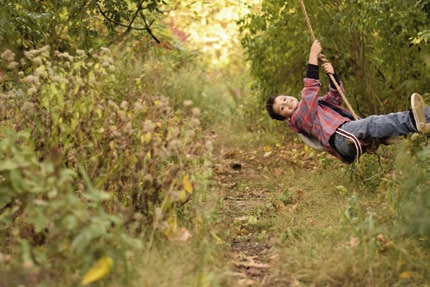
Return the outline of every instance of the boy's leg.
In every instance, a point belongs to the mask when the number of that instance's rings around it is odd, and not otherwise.
[[[340,128],[346,131],[355,135],[358,139],[362,139],[375,138],[384,139],[397,136],[406,135],[410,133],[414,133],[418,132],[412,121],[410,111],[404,112],[392,113],[385,115],[378,115],[370,116],[366,118],[358,120],[345,123]]]
[[[339,127],[341,129],[353,134],[360,140],[364,140],[370,138],[377,138],[385,140],[388,138],[419,132],[416,126],[414,116],[412,111],[404,111],[406,112],[391,113],[391,114],[376,116],[372,116],[362,119],[348,122]],[[332,138],[330,144],[341,154],[346,157],[354,159],[356,152],[354,145],[344,137],[336,133]],[[424,115],[424,120],[426,127],[430,126],[430,107],[426,107],[421,111]]]
[[[354,121],[348,122],[341,126],[340,128],[355,135],[358,139],[375,138],[386,138],[404,135],[420,132],[418,125],[420,123],[422,132],[430,132],[430,107],[424,107],[424,103],[418,93],[412,96],[414,103],[415,111],[419,117],[418,119],[414,116],[413,111],[400,112],[377,116],[370,116],[366,118]],[[417,107],[419,107],[418,112]]]
[[[411,97],[411,106],[417,130],[422,133],[426,133],[430,132],[430,123],[427,123],[426,119],[425,106],[424,101],[420,94],[416,93],[413,93]]]

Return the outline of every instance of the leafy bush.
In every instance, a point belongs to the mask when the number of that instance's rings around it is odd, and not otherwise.
[[[77,272],[81,267],[85,267],[99,256],[105,254],[116,257],[120,263],[125,264],[124,255],[127,248],[141,248],[142,244],[138,241],[134,240],[122,231],[123,223],[120,215],[107,214],[102,205],[112,196],[107,193],[94,188],[83,170],[79,179],[82,188],[78,193],[72,183],[78,179],[76,173],[51,161],[40,162],[37,155],[30,145],[29,133],[23,132],[16,133],[10,130],[4,130],[7,136],[0,141],[0,159],[2,163],[0,167],[1,179],[0,209],[1,215],[0,225],[3,231],[1,238],[1,246],[5,247],[1,252],[11,252],[15,263],[21,261],[23,266],[28,269],[39,268],[52,269],[56,272],[64,272],[58,263],[65,259]],[[66,273],[64,279],[67,280],[71,274]]]
[[[149,237],[155,229],[161,231],[170,239],[187,240],[188,230],[179,227],[178,213],[193,194],[205,187],[205,177],[210,176],[209,162],[212,144],[203,136],[199,120],[200,110],[187,101],[180,112],[173,110],[166,95],[146,93],[141,85],[124,84],[121,80],[133,81],[121,77],[116,66],[109,49],[103,48],[99,51],[87,53],[79,49],[74,55],[50,50],[47,46],[40,49],[25,52],[25,58],[15,61],[15,56],[10,50],[2,53],[2,69],[6,72],[2,80],[2,90],[0,102],[2,161],[2,186],[4,190],[1,195],[0,223],[7,232],[2,235],[3,246],[13,251],[15,260],[20,261],[19,256],[31,259],[36,265],[50,269],[62,260],[73,263],[72,271],[88,267],[90,263],[102,255],[107,254],[126,265],[128,255],[121,249],[140,245],[134,243],[133,238]],[[38,251],[39,244],[48,250]],[[22,236],[23,230],[29,230],[28,235]],[[197,177],[202,185],[195,183]],[[117,87],[127,87],[124,91]],[[144,81],[144,77],[136,80]]]
[[[360,194],[354,194],[350,198],[343,217],[354,229],[358,247],[354,255],[366,258],[368,266],[372,266],[375,261],[385,262],[384,266],[399,275],[392,278],[393,285],[399,279],[406,283],[421,284],[428,281],[430,274],[427,267],[430,242],[430,206],[428,181],[429,183],[429,155],[430,147],[420,139],[413,142],[407,141],[396,149],[397,159],[393,160],[393,167],[379,180],[372,185],[367,185],[367,190],[374,194],[372,202],[367,204],[360,203]]]
[[[397,207],[398,217],[395,226],[408,236],[412,236],[418,238],[430,247],[430,186],[429,188],[430,174],[429,166],[430,160],[430,145],[423,146],[418,145],[412,153],[415,162],[413,164],[408,156],[407,158],[408,153],[400,155],[398,162],[405,174],[402,181],[401,180],[399,186],[398,203],[394,206]]]

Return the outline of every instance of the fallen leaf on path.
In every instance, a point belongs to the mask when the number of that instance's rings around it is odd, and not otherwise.
[[[248,279],[242,279],[238,280],[238,285],[241,286],[253,286],[256,282],[254,280]]]
[[[412,277],[412,272],[410,271],[407,271],[400,273],[399,276],[400,279],[408,279]]]
[[[178,231],[177,231],[173,237],[170,239],[174,241],[184,242],[188,242],[191,237],[191,233],[185,228],[183,227]]]
[[[290,206],[289,211],[293,211],[297,209],[298,205],[298,203],[294,204],[291,208]]]
[[[255,268],[259,269],[260,268],[262,269],[271,268],[271,265],[267,264],[251,262],[233,262],[234,265],[249,268]]]
[[[262,263],[259,263],[255,262],[254,258],[256,258],[256,256],[252,256],[250,257],[249,256],[245,257],[245,259],[247,261],[233,261],[233,264],[239,267],[254,268],[263,269],[267,268],[271,268],[271,265]]]
[[[348,243],[348,246],[351,248],[356,248],[354,247],[358,246],[359,242],[359,239],[357,237],[353,237],[353,239],[352,237]]]
[[[266,152],[263,157],[265,157],[265,158],[270,156],[272,154],[271,150],[270,152]]]
[[[274,172],[276,176],[278,176],[282,174],[283,170],[284,169],[279,168],[275,168]]]

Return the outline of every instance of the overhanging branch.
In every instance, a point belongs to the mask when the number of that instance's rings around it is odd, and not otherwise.
[[[98,3],[96,4],[101,15],[108,21],[118,26],[124,27],[127,28],[126,33],[130,31],[131,30],[146,31],[157,43],[161,43],[153,33],[151,27],[152,23],[148,24],[148,23],[145,16],[142,12],[142,8],[141,7],[144,1],[145,0],[141,0],[139,4],[138,8],[133,16],[132,20],[127,24],[123,24],[125,23],[118,22],[110,18],[106,13],[100,6]],[[145,27],[134,27],[132,26],[138,14],[140,14],[145,24]]]

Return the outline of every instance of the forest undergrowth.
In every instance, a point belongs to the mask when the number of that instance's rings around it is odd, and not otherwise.
[[[400,144],[380,148],[380,162],[376,155],[367,155],[350,168],[325,153],[319,153],[307,147],[288,132],[286,126],[270,123],[251,91],[250,82],[245,74],[204,70],[192,61],[193,55],[171,53],[164,57],[148,53],[147,58],[134,54],[130,46],[125,44],[116,51],[105,48],[89,53],[79,50],[71,54],[50,50],[49,46],[25,52],[21,60],[11,50],[1,53],[2,67],[7,73],[2,80],[0,142],[0,228],[0,286],[310,286],[426,286],[430,280],[429,270],[430,222],[429,172],[430,150],[426,137],[406,138]]]
[[[425,286],[429,281],[428,263],[429,259],[427,224],[428,220],[428,178],[426,174],[428,159],[423,162],[418,158],[429,151],[426,140],[421,137],[420,143],[410,141],[394,147],[380,148],[381,166],[376,155],[364,155],[361,163],[350,168],[323,153],[317,153],[290,137],[272,142],[254,137],[255,141],[247,141],[237,145],[224,145],[219,154],[223,160],[217,176],[220,191],[219,222],[223,237],[230,245],[235,286]],[[425,151],[412,156],[413,146]],[[409,209],[412,200],[417,204],[414,213]],[[421,219],[414,218],[419,212],[423,212]],[[417,227],[419,220],[423,225]],[[421,169],[421,176],[416,174]]]

